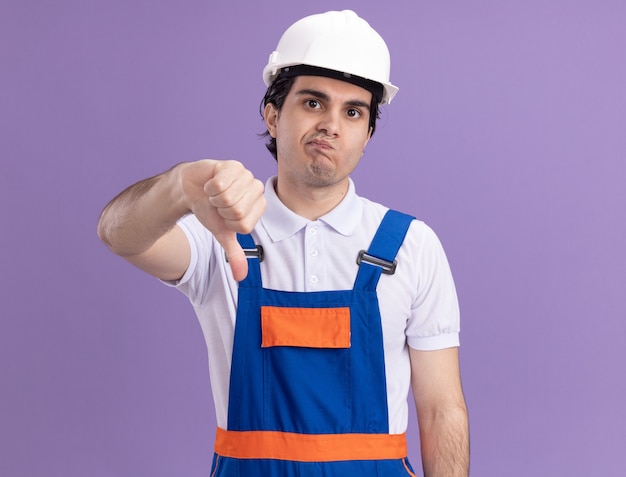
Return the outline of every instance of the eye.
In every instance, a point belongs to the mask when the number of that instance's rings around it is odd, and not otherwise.
[[[316,109],[320,108],[320,104],[318,100],[314,99],[308,99],[306,102],[306,106],[311,109]]]
[[[361,115],[361,111],[357,109],[351,108],[352,109],[348,109],[346,113],[348,117],[353,118],[360,118],[362,114]]]

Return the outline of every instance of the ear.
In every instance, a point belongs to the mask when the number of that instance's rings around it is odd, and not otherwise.
[[[265,106],[264,113],[264,120],[268,131],[271,137],[276,138],[277,120],[278,122],[279,112],[276,108],[273,103],[269,103]]]

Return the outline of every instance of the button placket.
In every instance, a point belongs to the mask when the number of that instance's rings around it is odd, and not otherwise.
[[[318,224],[312,223],[307,225],[305,240],[305,279],[307,290],[315,290],[319,288],[320,272],[319,246],[320,242],[320,230]]]

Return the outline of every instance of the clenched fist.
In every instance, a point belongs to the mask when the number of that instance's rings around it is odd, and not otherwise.
[[[266,209],[263,183],[257,179],[239,162],[233,161],[202,160],[181,165],[179,171],[180,183],[187,206],[204,226],[211,232],[224,249],[235,279],[239,282],[246,277],[248,269],[247,260],[236,238],[236,233],[250,233]]]

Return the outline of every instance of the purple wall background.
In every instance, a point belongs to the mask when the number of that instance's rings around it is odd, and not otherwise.
[[[183,161],[207,157],[242,159],[262,180],[274,173],[274,163],[255,134],[263,130],[257,110],[264,89],[259,75],[281,32],[298,17],[330,9],[354,8],[382,34],[392,50],[392,80],[401,87],[398,97],[388,108],[355,176],[359,193],[419,216],[435,228],[448,251],[463,310],[462,361],[466,395],[471,414],[473,475],[490,477],[620,475],[626,434],[625,323],[624,289],[626,266],[624,212],[626,201],[626,4],[620,0],[438,1],[228,1],[62,1],[2,0],[0,7],[0,279],[0,476],[208,476],[214,423],[203,337],[191,308],[181,296],[111,255],[95,236],[98,211],[124,186]],[[417,465],[418,447],[413,440],[410,454]]]

